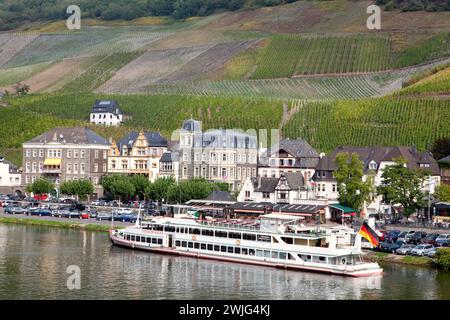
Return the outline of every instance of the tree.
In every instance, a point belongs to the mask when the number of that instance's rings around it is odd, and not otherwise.
[[[434,195],[440,200],[444,202],[450,202],[450,186],[445,184],[442,184],[437,187],[436,188]]]
[[[396,164],[386,167],[383,172],[381,185],[378,188],[378,194],[383,196],[384,203],[399,204],[403,207],[403,212],[404,216],[408,217],[418,209],[425,206],[424,194],[421,190],[421,185],[424,179],[424,172],[411,170],[406,166],[407,162],[404,158],[394,159]]]
[[[350,155],[347,153],[338,153],[335,160],[337,168],[334,174],[337,182],[339,195],[338,201],[342,204],[359,210],[363,209],[364,203],[371,201],[371,195],[374,191],[372,180],[370,177],[364,181],[363,180],[364,173],[363,170],[363,163],[359,158],[358,154],[354,153]]]
[[[168,200],[167,193],[168,191],[171,186],[176,186],[175,184],[175,180],[171,177],[167,178],[161,178],[157,179],[154,183],[149,184],[149,185],[145,190],[146,197],[149,199],[161,201],[162,201],[162,199]]]
[[[42,195],[51,193],[54,189],[54,184],[50,181],[41,177],[34,182],[26,187],[26,192],[31,192],[36,195],[42,196]]]
[[[168,202],[177,203],[182,203],[192,199],[205,199],[212,191],[214,189],[213,184],[202,178],[193,178],[193,179],[182,181],[177,185],[170,185],[166,193],[166,197]]]
[[[135,188],[133,184],[127,179],[120,179],[113,181],[113,182],[111,186],[111,192],[114,197],[115,198],[119,200],[128,200],[132,198],[135,194]]]
[[[71,195],[76,195],[79,201],[80,200],[86,200],[87,196],[88,195],[92,194],[94,191],[94,187],[91,181],[86,179],[82,179],[80,180],[76,180],[68,181],[64,182],[61,186],[60,191],[62,194]]]
[[[449,155],[450,155],[450,137],[444,137],[435,141],[430,151],[433,155],[433,157],[437,160],[439,160]]]
[[[149,187],[150,183],[147,177],[143,175],[134,175],[130,178],[130,182],[134,185],[135,191],[135,195],[140,198],[139,199],[143,200],[145,197],[146,193],[146,189]]]

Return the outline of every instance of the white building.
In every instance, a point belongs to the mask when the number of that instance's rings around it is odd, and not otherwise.
[[[415,147],[353,147],[345,146],[336,148],[329,156],[323,156],[320,160],[313,178],[315,185],[315,191],[317,199],[326,199],[330,201],[335,201],[339,197],[336,179],[334,177],[334,171],[338,168],[335,162],[336,156],[340,153],[357,153],[363,164],[364,175],[363,178],[365,180],[369,178],[373,179],[375,188],[382,183],[382,175],[385,168],[396,163],[394,160],[401,157],[407,160],[407,166],[411,169],[423,169],[429,171],[429,179],[426,179],[422,187],[422,191],[433,193],[436,186],[440,185],[440,171],[437,163],[429,152],[418,152]],[[382,203],[382,196],[375,196],[372,202],[366,205],[363,211],[367,214],[384,213],[389,213],[390,209],[388,205]]]
[[[90,115],[90,122],[98,125],[113,126],[117,126],[123,123],[123,114],[116,100],[96,100],[95,104],[92,108]]]
[[[0,155],[0,193],[11,194],[17,193],[16,194],[22,193],[21,188],[21,174],[18,169],[14,165],[7,161],[2,157]]]

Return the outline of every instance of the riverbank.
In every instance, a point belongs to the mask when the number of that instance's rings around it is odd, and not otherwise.
[[[109,229],[112,227],[109,225],[90,223],[90,224],[73,222],[59,221],[46,220],[29,218],[25,219],[24,218],[8,217],[0,217],[0,223],[18,224],[27,225],[40,226],[59,227],[57,228],[75,229],[99,232],[108,232]],[[115,226],[112,228],[117,229],[123,228],[123,226]]]
[[[381,263],[391,263],[407,265],[423,266],[430,267],[436,267],[433,259],[428,257],[408,256],[399,255],[387,253],[379,252],[373,252],[371,251],[364,255],[364,259],[368,261],[376,262]]]

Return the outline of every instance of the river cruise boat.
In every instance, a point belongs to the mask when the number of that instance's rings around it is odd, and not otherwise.
[[[172,217],[155,217],[150,220],[144,221],[137,220],[136,225],[117,230],[110,229],[110,238],[114,245],[153,252],[179,255],[197,258],[217,260],[299,270],[320,272],[357,277],[382,274],[382,270],[377,263],[364,262],[361,247],[361,238],[357,234],[354,246],[344,246],[338,245],[335,236],[317,227],[306,227],[301,224],[301,217],[271,213],[252,220],[199,219],[195,217],[186,215],[176,215]]]

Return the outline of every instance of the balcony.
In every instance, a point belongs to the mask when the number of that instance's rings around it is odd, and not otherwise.
[[[44,174],[61,174],[62,172],[61,167],[59,166],[44,166],[41,171]]]

